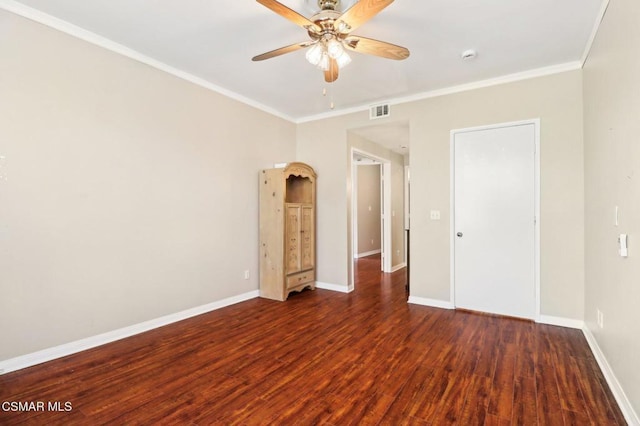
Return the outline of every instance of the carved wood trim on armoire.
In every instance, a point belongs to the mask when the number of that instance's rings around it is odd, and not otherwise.
[[[306,288],[315,289],[315,248],[316,236],[315,229],[316,173],[308,164],[297,162],[287,164],[284,168],[266,169],[260,172],[260,297],[283,301],[294,291],[300,291]]]

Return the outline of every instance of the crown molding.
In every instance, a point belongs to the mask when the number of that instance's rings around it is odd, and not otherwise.
[[[595,23],[590,36],[585,47],[581,61],[583,67],[584,67],[596,37],[609,5],[610,0],[602,0],[601,8],[600,9]]]
[[[368,110],[372,105],[382,103],[388,103],[394,105],[406,103],[453,94],[509,83],[541,77],[581,69],[582,65],[582,61],[574,61],[565,63],[526,71],[480,81],[468,83],[402,97],[393,98],[383,101],[372,103],[364,104],[344,109],[300,118],[295,121],[298,124],[325,119]]]
[[[295,122],[294,118],[275,109],[217,85],[145,55],[137,51],[115,42],[107,38],[45,13],[38,10],[12,0],[0,0],[0,8],[25,18],[57,30],[79,39],[147,65],[194,84],[270,114],[288,121]]]

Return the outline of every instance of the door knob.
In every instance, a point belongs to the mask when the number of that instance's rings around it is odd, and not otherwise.
[[[456,237],[462,237],[463,235],[463,233],[462,232],[458,232],[456,235],[458,236]]]

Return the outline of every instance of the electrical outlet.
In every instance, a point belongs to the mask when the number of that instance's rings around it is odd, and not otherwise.
[[[430,219],[433,220],[440,220],[440,211],[438,210],[431,210],[430,213]]]
[[[374,243],[374,239],[371,239],[371,245],[375,244]]]
[[[248,280],[250,276],[250,274],[249,270],[245,270],[244,272],[244,276],[245,280]]]

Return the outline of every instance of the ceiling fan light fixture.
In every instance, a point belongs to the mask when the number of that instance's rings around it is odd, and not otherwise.
[[[336,40],[331,40],[326,43],[321,42],[315,44],[308,49],[305,56],[308,61],[313,65],[324,71],[329,71],[331,64],[331,60],[334,60],[340,70],[351,62],[351,58],[344,49],[341,43]]]
[[[339,21],[335,26],[336,30],[340,33],[345,34],[349,32],[351,28],[347,23],[343,21]]]
[[[318,44],[315,44],[308,49],[306,53],[306,58],[312,65],[319,66],[323,56],[324,50],[319,42]]]
[[[321,55],[321,58],[318,64],[317,63],[318,68],[319,68],[324,71],[328,71],[330,66],[330,60],[329,55],[324,50]]]
[[[341,69],[348,65],[352,61],[351,57],[346,53],[348,52],[343,51],[343,52],[339,57],[335,58],[337,64],[339,68],[340,69]]]
[[[327,52],[329,56],[333,59],[337,59],[344,53],[344,49],[341,43],[334,38],[331,38],[327,43]]]

